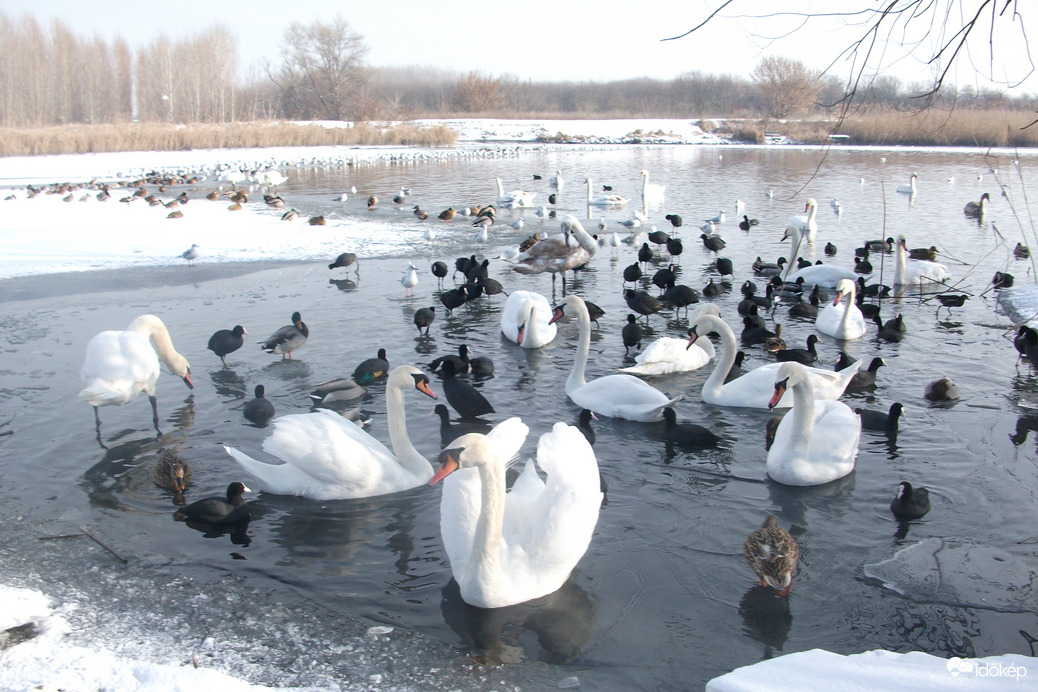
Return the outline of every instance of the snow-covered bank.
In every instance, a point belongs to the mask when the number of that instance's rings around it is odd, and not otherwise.
[[[942,658],[919,652],[900,654],[880,650],[845,656],[819,649],[782,656],[738,669],[707,682],[707,692],[765,692],[773,690],[831,690],[835,692],[874,692],[880,690],[896,690],[900,692],[927,691],[941,689],[963,689],[972,692],[979,691],[1015,689],[1013,685],[1021,683],[1030,689],[1034,684],[1027,679],[1038,673],[1038,665],[1034,658],[1014,654],[976,659]]]

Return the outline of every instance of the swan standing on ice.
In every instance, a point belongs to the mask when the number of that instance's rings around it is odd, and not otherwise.
[[[124,331],[104,331],[94,336],[87,346],[81,377],[84,387],[77,396],[94,407],[95,421],[99,429],[99,407],[113,405],[120,406],[130,403],[143,391],[147,393],[152,407],[154,426],[158,427],[157,400],[155,396],[155,386],[160,373],[159,360],[163,362],[171,373],[181,377],[189,388],[193,389],[188,360],[174,349],[167,328],[159,318],[153,315],[142,315],[132,321]]]
[[[820,485],[842,478],[854,470],[861,430],[861,419],[844,403],[837,401],[815,399],[805,366],[792,362],[782,363],[778,371],[769,407],[774,407],[790,388],[796,401],[793,410],[780,421],[766,462],[767,474],[774,480],[785,485],[802,486]]]
[[[577,319],[579,328],[578,347],[573,368],[567,380],[565,388],[567,396],[576,404],[597,414],[641,422],[654,422],[662,417],[662,409],[677,402],[681,397],[671,398],[634,376],[626,374],[612,374],[586,382],[585,374],[590,348],[590,317],[585,303],[579,296],[569,295],[555,308],[551,323],[561,319],[567,307]]]
[[[506,491],[505,474],[508,463],[517,453],[529,429],[516,417],[497,425],[489,434],[469,433],[454,440],[440,455],[440,466],[429,484],[443,481],[440,515],[441,538],[463,601],[480,608],[501,608],[553,593],[563,586],[590,544],[602,501],[598,466],[592,447],[578,429],[560,422],[540,438],[537,448],[537,464],[546,475],[545,481],[538,476],[532,457],[510,489]]]
[[[386,409],[392,452],[353,422],[330,410],[324,409],[311,413],[286,415],[275,420],[273,432],[263,443],[263,450],[285,463],[275,464],[259,461],[234,448],[223,447],[247,472],[259,479],[264,489],[274,494],[297,495],[319,500],[350,499],[376,496],[406,490],[426,483],[434,475],[430,462],[416,450],[408,437],[403,394],[412,388],[435,400],[435,394],[430,390],[428,376],[413,366],[401,365],[391,372],[386,385]]]
[[[553,279],[553,292],[556,274],[562,274],[563,295],[566,294],[565,272],[587,264],[597,252],[598,243],[594,237],[587,233],[576,217],[568,215],[561,225],[562,233],[547,237],[537,242],[509,262],[515,271],[525,274],[551,272]]]

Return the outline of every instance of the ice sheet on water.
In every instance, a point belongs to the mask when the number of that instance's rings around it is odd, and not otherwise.
[[[863,566],[866,577],[878,580],[886,587],[917,603],[939,603],[988,609],[1003,612],[1033,612],[1038,610],[1038,576],[1034,569],[1015,556],[993,547],[977,545],[961,545],[939,538],[930,538],[901,550],[888,560]]]
[[[1021,324],[1026,323],[1033,327],[1038,326],[1038,285],[1023,285],[999,291],[998,300],[1000,304],[1012,319],[1015,324]]]

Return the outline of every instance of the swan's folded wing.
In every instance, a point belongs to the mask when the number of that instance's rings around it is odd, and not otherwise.
[[[522,543],[529,553],[531,565],[538,570],[564,569],[566,576],[586,551],[598,520],[599,510],[603,497],[601,490],[597,461],[592,447],[577,428],[560,422],[555,424],[552,431],[540,437],[537,454],[538,464],[547,476],[543,490],[529,509],[529,517]]]
[[[286,415],[275,420],[274,431],[263,443],[263,449],[312,479],[315,488],[326,488],[323,498],[364,497],[413,487],[417,483],[401,484],[406,471],[392,453],[380,442],[351,422],[331,411],[322,410],[314,413]]]

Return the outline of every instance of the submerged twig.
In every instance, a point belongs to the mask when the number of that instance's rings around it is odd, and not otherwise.
[[[124,563],[128,563],[128,559],[123,557],[112,548],[106,544],[88,530],[85,526],[81,526],[81,530],[85,535],[93,540],[117,558]]]

